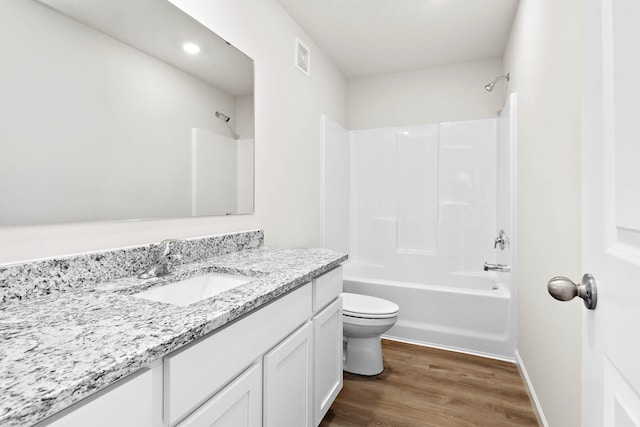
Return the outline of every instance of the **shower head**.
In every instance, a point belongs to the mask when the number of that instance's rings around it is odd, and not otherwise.
[[[486,90],[490,92],[493,90],[496,83],[501,80],[504,79],[508,82],[510,79],[510,75],[508,72],[506,75],[497,77],[491,82],[487,84],[484,86],[485,90]]]
[[[226,123],[230,121],[230,117],[220,112],[216,111],[215,115],[216,117],[221,119],[222,120]]]

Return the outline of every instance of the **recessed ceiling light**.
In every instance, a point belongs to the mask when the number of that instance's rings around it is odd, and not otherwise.
[[[200,47],[197,45],[193,43],[184,43],[183,46],[182,45],[184,51],[191,54],[196,54],[200,52]]]

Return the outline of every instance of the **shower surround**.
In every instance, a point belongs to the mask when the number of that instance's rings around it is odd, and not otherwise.
[[[514,356],[515,338],[514,288],[511,273],[483,272],[483,262],[513,264],[513,245],[502,250],[494,247],[494,241],[500,228],[515,238],[513,207],[515,98],[509,101],[499,118],[391,128],[348,131],[328,118],[324,117],[324,247],[351,253],[350,260],[345,266],[345,291],[367,294],[391,300],[400,305],[399,321],[386,335],[403,340],[512,360]]]

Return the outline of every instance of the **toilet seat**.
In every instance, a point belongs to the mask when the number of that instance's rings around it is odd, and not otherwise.
[[[348,293],[342,293],[343,301],[343,315],[349,317],[365,319],[386,319],[396,317],[399,311],[399,306],[395,303],[379,298],[365,295]]]
[[[349,316],[343,314],[343,325],[352,325],[370,327],[381,327],[386,326],[386,330],[391,326],[396,323],[398,319],[396,315],[391,317],[385,318],[368,318]]]

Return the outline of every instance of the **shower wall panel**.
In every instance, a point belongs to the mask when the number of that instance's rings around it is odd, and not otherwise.
[[[346,253],[350,251],[350,189],[351,185],[350,150],[350,132],[327,116],[322,116],[323,132],[323,247]]]
[[[252,213],[254,209],[254,158],[255,146],[253,137],[236,140],[237,152],[237,204],[235,212],[245,214]]]
[[[354,258],[377,264],[384,264],[386,259],[393,255],[395,251],[397,214],[396,207],[397,194],[396,135],[396,129],[389,128],[352,132],[352,215],[353,239],[351,246],[352,254]]]
[[[496,251],[497,262],[513,266],[515,261],[514,252],[516,245],[516,223],[515,218],[516,204],[516,190],[515,186],[516,174],[515,168],[517,131],[516,124],[516,94],[511,94],[508,99],[498,119],[497,158],[498,163],[497,188],[497,228],[505,231],[510,240],[510,245],[503,250]],[[513,277],[513,270],[508,276]]]
[[[235,212],[238,197],[237,190],[237,141],[202,129],[192,128],[192,216],[211,215],[223,215]]]
[[[423,125],[419,126],[352,131],[351,188],[351,268],[354,274],[415,283],[427,283],[443,278],[453,271],[482,271],[484,261],[495,259],[493,241],[496,228],[496,118],[472,121]]]
[[[438,232],[438,125],[429,125],[400,128],[396,130],[397,192],[397,235],[396,250],[400,253],[414,253],[428,255],[435,255],[437,250]]]
[[[445,268],[450,271],[481,271],[484,261],[495,259],[493,243],[496,233],[496,119],[444,123],[440,125],[439,189],[441,257],[444,261]]]

